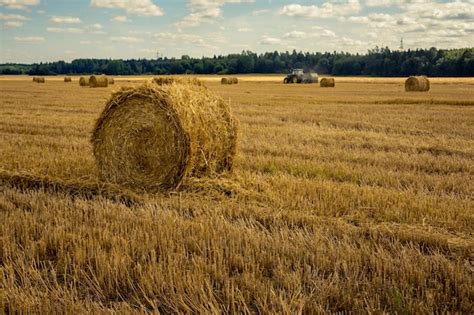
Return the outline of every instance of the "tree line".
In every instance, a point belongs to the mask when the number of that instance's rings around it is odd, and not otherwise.
[[[42,63],[35,63],[30,65],[20,64],[0,64],[0,74],[58,75],[63,74],[81,74],[104,73],[108,75],[177,74],[212,74],[261,73],[285,73],[293,68],[299,68],[324,74],[354,76],[360,75],[367,76],[402,76],[417,75],[440,76],[474,76],[474,48],[456,49],[439,49],[435,48],[398,51],[377,47],[364,54],[353,54],[345,52],[327,52],[323,53],[299,52],[295,50],[291,52],[270,52],[259,54],[250,51],[224,56],[193,58],[185,55],[180,58],[134,59],[124,60],[118,59],[76,59],[71,62],[62,61]]]

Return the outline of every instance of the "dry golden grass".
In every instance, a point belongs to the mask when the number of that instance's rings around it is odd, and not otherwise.
[[[315,85],[283,85],[280,79],[239,76],[239,86],[221,86],[218,77],[202,78],[211,90],[232,102],[233,112],[240,121],[240,147],[233,176],[216,180],[188,180],[179,190],[163,194],[137,196],[99,183],[89,139],[95,122],[112,91],[144,78],[116,78],[116,87],[85,89],[48,79],[45,84],[35,84],[28,78],[0,79],[0,293],[0,309],[6,312],[65,313],[91,313],[157,311],[164,313],[317,313],[331,311],[410,313],[473,313],[474,287],[474,98],[473,79],[431,79],[431,90],[426,93],[404,93],[403,79],[364,79],[338,78],[335,89],[322,89]]]

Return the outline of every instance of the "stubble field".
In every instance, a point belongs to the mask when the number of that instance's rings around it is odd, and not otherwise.
[[[404,93],[403,79],[336,78],[336,88],[323,89],[315,85],[282,85],[280,77],[259,77],[241,76],[239,85],[221,86],[216,76],[202,78],[210,89],[230,102],[233,112],[240,122],[239,147],[234,173],[217,180],[188,180],[178,190],[154,195],[139,194],[99,182],[90,142],[91,131],[111,92],[121,86],[138,84],[146,78],[116,78],[116,84],[103,89],[80,88],[75,77],[72,84],[46,78],[46,84],[35,84],[25,77],[0,78],[0,312],[66,313],[155,312],[166,313],[278,313],[366,312],[415,313],[474,312],[474,79],[434,79],[429,93]]]

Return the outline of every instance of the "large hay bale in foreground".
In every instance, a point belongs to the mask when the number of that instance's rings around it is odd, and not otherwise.
[[[82,86],[89,86],[89,77],[81,77],[79,80],[79,85]]]
[[[335,87],[335,79],[333,78],[322,78],[320,81],[320,87]]]
[[[204,87],[193,84],[174,84],[158,85],[151,82],[135,88],[126,87],[112,95],[99,119],[96,123],[92,138],[93,149],[97,165],[102,179],[136,190],[154,191],[178,187],[185,177],[212,177],[232,169],[236,149],[237,133],[237,123],[231,114],[228,104]]]
[[[72,82],[72,81],[71,77],[64,77],[64,82]]]
[[[406,80],[405,85],[405,91],[408,92],[414,91],[425,92],[430,90],[430,83],[427,77],[425,76],[411,76]]]
[[[108,87],[108,81],[107,76],[103,75],[97,75],[99,76],[94,75],[89,78],[89,87],[94,88],[104,87]]]
[[[36,80],[37,83],[45,83],[45,78],[43,77],[37,77]]]
[[[161,86],[175,83],[184,84],[192,84],[200,86],[203,86],[203,83],[199,80],[195,78],[191,78],[173,77],[166,76],[164,77],[157,77],[153,78],[152,82],[156,84]]]
[[[108,78],[108,83],[109,85],[113,85],[115,83],[114,78]]]

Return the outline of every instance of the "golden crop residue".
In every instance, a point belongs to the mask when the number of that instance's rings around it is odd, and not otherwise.
[[[430,313],[443,312],[472,313],[472,266],[474,214],[473,184],[474,154],[474,98],[473,79],[430,78],[431,90],[425,93],[404,93],[404,78],[336,78],[336,88],[324,89],[317,84],[283,85],[283,76],[238,76],[239,85],[220,85],[220,76],[199,77],[209,89],[231,103],[232,111],[240,122],[239,147],[233,174],[224,178],[188,180],[177,190],[143,196],[117,191],[117,187],[101,186],[95,166],[90,139],[94,125],[112,92],[124,86],[140,84],[151,77],[115,77],[115,85],[100,89],[80,88],[77,77],[72,77],[74,84],[64,84],[63,77],[47,78],[45,84],[35,84],[30,77],[0,77],[0,173],[4,174],[0,188],[0,308],[6,312],[69,313],[145,312],[178,313],[298,313],[349,312]],[[127,204],[119,198],[138,198],[140,202]]]

